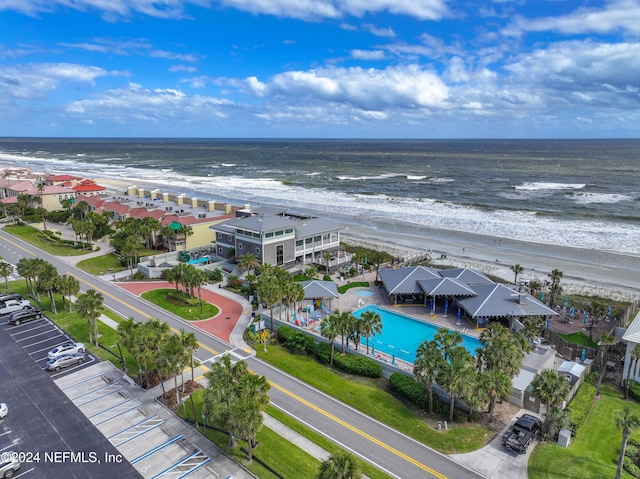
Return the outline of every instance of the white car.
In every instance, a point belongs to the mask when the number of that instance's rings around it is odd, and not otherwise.
[[[3,419],[8,413],[8,408],[6,404],[5,403],[1,403],[0,406],[0,419]]]
[[[48,353],[48,358],[51,360],[63,355],[67,355],[85,352],[85,346],[83,343],[73,342],[67,342],[58,346]]]
[[[0,315],[7,315],[16,311],[34,308],[28,300],[17,300],[13,299],[0,303]]]

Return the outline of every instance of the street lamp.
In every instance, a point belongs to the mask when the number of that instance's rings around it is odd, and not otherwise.
[[[120,347],[119,342],[116,343],[116,344],[109,347],[111,350],[117,345],[118,347],[122,369],[125,373],[127,372],[124,358]]]

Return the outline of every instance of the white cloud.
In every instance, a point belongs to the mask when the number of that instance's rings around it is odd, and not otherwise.
[[[160,124],[164,122],[179,120],[183,122],[201,121],[207,118],[223,118],[227,116],[226,108],[230,107],[234,104],[228,100],[198,95],[189,96],[179,90],[171,89],[145,89],[140,84],[130,83],[127,87],[118,89],[108,90],[95,99],[87,99],[70,103],[65,110],[70,114],[95,121],[101,120],[119,123],[129,123],[135,120]]]
[[[448,99],[448,91],[446,85],[432,72],[421,69],[417,64],[400,67],[389,67],[383,70],[376,69],[350,68],[326,68],[307,71],[290,71],[276,75],[269,80],[260,92],[268,92],[271,97],[283,97],[294,103],[306,103],[313,101],[348,104],[357,109],[365,111],[382,111],[388,109],[413,109],[439,107]]]
[[[11,98],[29,99],[33,100],[43,98],[46,93],[57,89],[61,83],[84,83],[93,84],[96,78],[113,74],[101,68],[67,63],[46,63],[44,64],[29,64],[17,66],[0,66],[0,96],[5,96]]]
[[[178,53],[154,48],[152,44],[146,40],[142,39],[126,40],[116,40],[109,38],[96,38],[89,42],[71,43],[65,43],[61,42],[57,45],[69,48],[81,49],[86,51],[127,56],[133,55],[153,57],[192,63],[196,62],[200,59],[199,55],[186,53]]]
[[[108,21],[116,21],[130,17],[135,14],[141,14],[159,18],[176,19],[186,17],[185,10],[188,5],[209,6],[215,3],[256,14],[267,14],[282,17],[315,20],[327,18],[340,18],[346,15],[362,16],[367,13],[386,12],[399,15],[406,15],[425,20],[438,20],[449,14],[445,0],[0,0],[0,10],[14,10],[29,15],[53,11],[58,7],[71,8],[82,11],[93,10],[101,12],[103,18]]]
[[[617,0],[609,3],[603,8],[581,7],[566,15],[551,17],[541,17],[533,19],[518,17],[514,23],[504,29],[503,33],[510,35],[520,35],[524,32],[554,31],[565,34],[583,34],[594,33],[603,34],[621,31],[637,36],[640,32],[640,3],[636,0]]]
[[[352,58],[362,60],[381,60],[385,58],[385,54],[383,50],[362,50],[357,49],[349,51]]]
[[[361,26],[365,30],[376,36],[383,37],[395,37],[396,35],[392,28],[388,27],[389,28],[379,28],[374,25],[370,24],[365,24]]]
[[[101,12],[104,20],[113,21],[128,17],[135,13],[161,18],[182,18],[184,14],[184,5],[189,3],[196,4],[204,3],[197,0],[190,1],[172,0],[1,0],[0,5],[0,10],[15,10],[30,15],[35,15],[40,12],[49,12],[54,10],[58,7],[75,9],[80,11],[95,10]]]

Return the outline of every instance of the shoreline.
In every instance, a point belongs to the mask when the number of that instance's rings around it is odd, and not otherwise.
[[[600,296],[617,300],[634,301],[640,297],[640,258],[603,252],[510,240],[504,240],[468,233],[434,230],[427,236],[396,231],[382,230],[379,225],[369,227],[360,225],[349,219],[330,217],[335,221],[342,223],[347,228],[340,234],[346,241],[350,239],[373,249],[383,249],[399,256],[407,256],[413,253],[432,251],[433,263],[453,267],[467,267],[512,282],[514,274],[509,268],[516,263],[526,268],[520,277],[527,280],[535,278],[543,282],[554,268],[564,272],[561,284],[567,293]],[[96,178],[96,182],[120,194],[134,183],[107,178]],[[147,189],[155,189],[157,185],[148,181],[138,181],[135,185]],[[232,204],[244,204],[244,201],[224,197],[224,200]],[[304,210],[305,213],[324,216],[312,211]],[[440,259],[440,255],[446,255],[446,259]]]
[[[345,225],[342,236],[365,244],[374,249],[384,249],[401,256],[431,251],[433,263],[450,267],[467,267],[512,282],[514,275],[510,269],[511,265],[520,264],[525,269],[520,278],[527,280],[534,278],[544,282],[552,270],[557,269],[563,272],[561,284],[567,293],[600,296],[623,301],[634,301],[640,297],[640,257],[597,251],[488,237],[484,235],[456,231],[408,228],[414,231],[403,231],[401,225],[387,224],[362,225],[352,218],[328,217],[318,212],[297,208],[293,205],[281,205],[293,211],[301,211],[307,214],[324,217]],[[98,184],[107,187],[106,196],[122,196],[128,187],[134,185],[150,190],[158,188],[157,184],[147,180],[126,181],[111,178],[99,177],[94,179]],[[233,205],[245,205],[247,201],[207,194],[206,197],[215,198]],[[204,197],[200,191],[171,188],[177,193],[192,193],[196,197]]]

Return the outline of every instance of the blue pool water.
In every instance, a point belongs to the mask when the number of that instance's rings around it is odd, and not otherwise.
[[[358,317],[367,310],[374,310],[381,316],[383,328],[381,333],[369,338],[369,348],[374,347],[376,352],[382,352],[410,363],[415,362],[415,354],[419,345],[426,340],[432,340],[438,327],[402,314],[387,310],[374,305],[370,305],[353,312],[354,316]],[[481,347],[480,341],[476,338],[462,333],[463,340],[462,344],[474,357],[477,349]],[[361,338],[361,344],[366,347],[366,338]]]
[[[356,290],[354,293],[356,296],[365,297],[373,296],[374,294],[374,292],[370,290]]]

